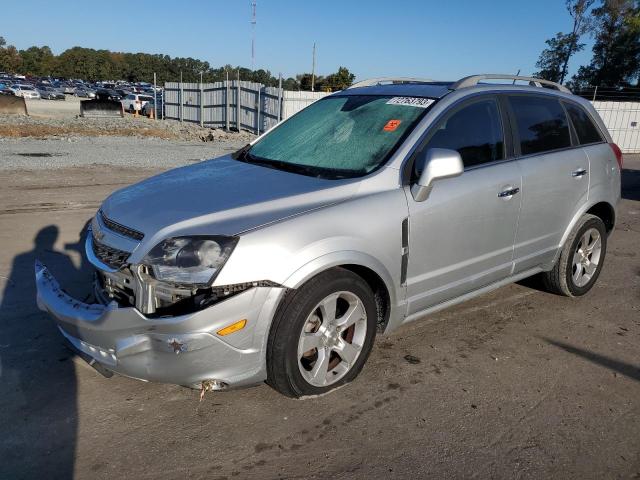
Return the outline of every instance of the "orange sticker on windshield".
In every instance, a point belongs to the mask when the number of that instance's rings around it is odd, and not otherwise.
[[[401,120],[396,119],[392,119],[387,122],[383,129],[385,131],[391,132],[396,130],[401,123]]]

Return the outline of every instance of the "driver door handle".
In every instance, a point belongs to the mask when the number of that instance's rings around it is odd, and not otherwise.
[[[587,174],[587,170],[583,168],[580,168],[572,172],[572,177],[576,178],[580,178],[585,175]]]
[[[512,188],[509,188],[504,190],[499,193],[498,192],[498,197],[501,198],[506,198],[511,197],[516,194],[520,192],[520,188],[516,187]]]

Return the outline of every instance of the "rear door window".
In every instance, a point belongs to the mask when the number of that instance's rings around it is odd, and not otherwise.
[[[462,158],[465,168],[504,159],[504,136],[497,102],[493,99],[487,99],[472,103],[457,110],[440,122],[424,148],[444,148],[458,151]]]
[[[541,153],[569,147],[571,146],[571,140],[568,122],[565,112],[559,101],[554,98],[529,95],[508,97],[515,116],[516,124],[516,132],[519,138],[521,154],[526,155]]]
[[[603,142],[602,136],[590,117],[584,109],[578,105],[565,103],[565,107],[578,137],[579,143],[582,145]]]

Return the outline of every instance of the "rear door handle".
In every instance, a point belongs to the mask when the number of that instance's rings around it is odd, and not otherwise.
[[[513,188],[509,188],[498,193],[498,197],[501,198],[509,198],[518,193],[519,193],[520,189],[521,188],[515,187]]]
[[[583,168],[581,168],[572,172],[572,177],[577,178],[579,178],[587,174],[587,170]]]

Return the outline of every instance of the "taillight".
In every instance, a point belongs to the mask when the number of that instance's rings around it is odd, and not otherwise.
[[[609,144],[615,155],[619,167],[621,171],[623,167],[623,155],[621,149],[614,143],[609,143]]]

